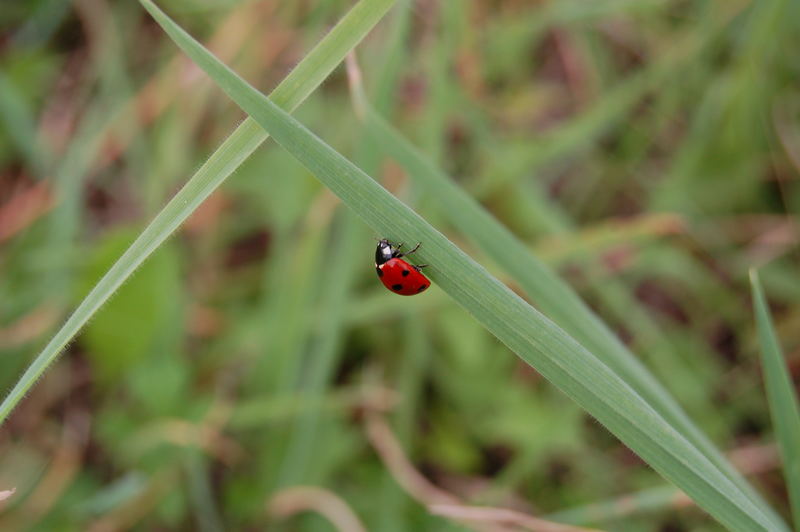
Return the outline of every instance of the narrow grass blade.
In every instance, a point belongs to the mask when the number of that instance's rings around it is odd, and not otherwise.
[[[767,512],[773,512],[766,503],[691,420],[669,393],[636,357],[562,279],[541,261],[515,236],[380,116],[370,109],[362,93],[357,104],[364,111],[367,126],[378,144],[406,169],[410,177],[432,197],[436,198],[441,211],[455,226],[513,278],[537,306],[613,370],[658,412],[700,450],[753,500]]]
[[[0,424],[4,421],[16,405],[67,344],[124,282],[191,214],[252,153],[268,136],[254,120],[248,118],[235,130],[164,208],[92,290],[28,368],[0,406]],[[377,23],[393,4],[394,0],[361,0],[295,68],[273,92],[272,96],[277,105],[293,111],[313,91]],[[152,3],[144,3],[150,10],[158,10]]]
[[[147,0],[142,1],[170,36],[242,108],[374,230],[392,240],[424,242],[417,259],[432,265],[426,272],[433,281],[507,346],[596,418],[661,474],[677,485],[719,521],[733,530],[786,530],[784,525],[768,516],[697,449],[682,436],[611,370],[571,337],[492,276],[422,218],[219,61]]]
[[[765,384],[773,422],[784,465],[784,474],[787,484],[791,509],[795,526],[800,528],[800,409],[794,389],[772,321],[757,271],[753,269],[750,272],[750,278],[759,339],[761,350]]]
[[[357,256],[359,242],[365,238],[363,227],[350,211],[342,211],[336,221],[334,234],[336,250],[327,258],[324,284],[317,302],[320,318],[309,355],[303,365],[302,395],[313,400],[325,394],[340,358],[345,318],[342,310],[346,305],[346,300],[354,283],[354,273],[359,270],[351,264]],[[315,480],[309,478],[309,465],[313,459],[315,449],[320,444],[319,434],[323,432],[324,420],[318,411],[310,411],[298,417],[293,425],[286,453],[282,458],[277,476],[280,488]]]
[[[365,228],[350,210],[345,210],[337,215],[330,228],[326,244],[331,249],[326,256],[326,267],[316,303],[319,319],[310,343],[309,353],[304,357],[299,357],[298,371],[302,370],[302,378],[298,380],[302,397],[313,399],[321,397],[328,392],[332,375],[342,354],[343,336],[348,320],[347,303],[356,277],[359,245],[368,237]],[[322,410],[306,412],[298,416],[292,427],[285,453],[280,458],[281,465],[277,466],[277,487],[282,488],[300,483],[318,482],[308,467],[325,444],[324,434],[331,420],[324,418]],[[380,155],[366,147],[366,143],[362,141],[359,146],[360,159],[370,168],[379,166]]]

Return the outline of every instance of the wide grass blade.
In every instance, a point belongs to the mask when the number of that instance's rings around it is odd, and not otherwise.
[[[269,135],[253,120],[248,118],[235,130],[163,209],[91,291],[28,368],[0,406],[0,424],[4,421],[17,404],[68,343],[98,310],[150,255],[190,216],[192,212],[266,140]],[[329,74],[378,22],[391,6],[395,0],[361,0],[336,26],[273,91],[272,96],[274,103],[292,111],[315,90]]]
[[[379,146],[406,169],[410,178],[430,196],[437,198],[437,206],[445,217],[498,265],[505,270],[538,307],[616,373],[682,434],[767,512],[773,512],[758,494],[691,420],[669,393],[636,357],[599,318],[565,281],[531,252],[526,245],[505,227],[369,106],[361,91],[356,91],[356,105],[364,114],[367,128]]]
[[[753,301],[761,351],[765,385],[772,418],[784,465],[783,473],[787,483],[790,504],[795,527],[800,527],[800,407],[772,321],[757,271],[753,269],[750,273]]]
[[[765,513],[698,450],[683,437],[626,383],[575,340],[493,277],[417,214],[219,61],[148,0],[141,0],[174,41],[240,106],[376,232],[393,240],[424,242],[417,259],[432,265],[426,272],[439,288],[449,295],[506,345],[595,417],[661,474],[676,484],[713,516],[732,530],[786,530],[785,526]]]

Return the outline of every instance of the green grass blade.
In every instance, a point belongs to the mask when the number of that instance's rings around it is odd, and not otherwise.
[[[310,352],[303,366],[302,395],[314,399],[321,397],[326,393],[340,357],[345,319],[342,311],[355,280],[355,272],[360,271],[351,264],[357,256],[359,242],[365,238],[363,227],[350,211],[342,211],[335,225],[336,249],[327,257],[325,279],[317,305],[320,312],[320,319]],[[284,487],[312,481],[308,467],[313,460],[315,450],[320,443],[318,434],[323,433],[324,420],[319,411],[311,411],[297,417],[293,425],[286,453],[281,459],[281,464],[277,474],[280,487]]]
[[[757,271],[753,269],[750,273],[751,286],[762,357],[765,384],[772,418],[784,465],[784,476],[787,482],[790,504],[795,526],[800,527],[800,409],[797,398],[772,321]]]
[[[369,107],[362,93],[356,92],[359,106],[364,110],[367,126],[379,146],[406,169],[409,176],[432,197],[437,198],[437,204],[441,211],[456,227],[511,276],[538,307],[616,373],[694,445],[703,451],[710,460],[767,512],[772,512],[763,499],[691,420],[669,393],[626,346],[614,334],[566,282],[532,253],[526,246],[385,120]]]
[[[249,117],[231,134],[156,217],[91,291],[28,368],[0,406],[0,424],[4,421],[16,405],[77,333],[138,267],[188,218],[191,213],[267,139],[268,135]],[[272,96],[277,105],[293,110],[314,91],[328,75],[377,23],[393,4],[394,0],[361,0],[337,25],[273,91]],[[146,7],[156,10],[149,2]]]
[[[302,369],[302,379],[295,375],[300,385],[301,396],[312,400],[329,393],[328,388],[342,353],[343,339],[348,317],[347,306],[358,272],[358,249],[366,237],[366,229],[350,210],[346,210],[338,214],[331,225],[326,246],[331,247],[326,254],[326,267],[315,306],[319,316],[307,356],[299,358],[298,370]],[[298,415],[290,432],[285,454],[280,457],[280,465],[276,467],[278,488],[318,481],[309,470],[315,456],[326,445],[324,436],[330,422],[319,409]],[[378,168],[381,156],[363,139],[358,145],[359,158],[368,168]]]
[[[473,315],[488,330],[606,426],[661,474],[681,488],[703,508],[732,530],[786,530],[782,524],[765,515],[753,502],[696,448],[684,438],[611,370],[571,337],[497,280],[422,218],[219,61],[147,0],[142,0],[168,34],[226,93],[375,231],[391,239],[423,242],[418,259],[433,266],[426,271],[437,286]]]

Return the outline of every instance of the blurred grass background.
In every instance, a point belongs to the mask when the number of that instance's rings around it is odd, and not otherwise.
[[[720,530],[719,525],[693,507],[576,406],[524,365],[437,290],[404,300],[384,290],[371,271],[375,235],[338,209],[338,202],[283,150],[268,142],[120,290],[8,420],[0,435],[0,490],[17,489],[0,507],[0,529],[331,530],[331,524],[311,512],[288,516],[335,493],[370,530],[444,530],[462,526],[427,510],[442,494],[404,480],[411,465],[441,490],[458,499],[611,530]],[[361,69],[375,107],[565,277],[651,368],[697,422],[786,516],[788,507],[759,367],[746,269],[758,265],[795,384],[800,378],[800,222],[800,59],[800,7],[787,1],[568,0],[533,2],[401,1],[358,49]],[[135,2],[37,0],[4,4],[0,19],[0,377],[7,390],[56,328],[161,207],[244,116],[173,45]],[[170,0],[160,4],[254,85],[270,91],[351,5],[343,1],[306,2]],[[352,109],[344,69],[340,69],[294,114],[486,264],[395,163],[379,156]],[[290,490],[294,486],[314,486],[327,492]]]

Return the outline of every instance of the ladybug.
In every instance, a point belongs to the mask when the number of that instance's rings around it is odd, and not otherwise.
[[[420,246],[419,242],[409,253],[401,253],[402,242],[395,247],[386,239],[381,239],[378,243],[375,254],[375,266],[377,274],[384,286],[391,291],[400,295],[408,296],[415,295],[424,291],[430,286],[430,282],[420,270],[428,265],[412,265],[401,258],[413,254]]]

